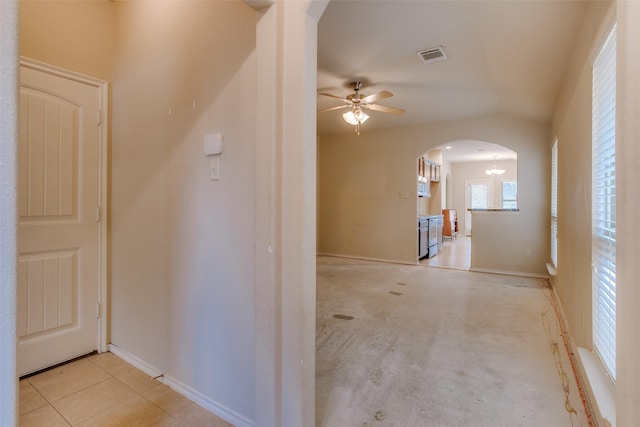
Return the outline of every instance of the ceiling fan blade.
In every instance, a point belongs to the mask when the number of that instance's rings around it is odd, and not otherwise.
[[[326,96],[334,98],[339,99],[345,102],[348,102],[345,98],[331,94],[327,93],[317,93],[320,95]]]
[[[393,107],[386,106],[374,104],[369,104],[364,106],[365,107],[372,110],[377,111],[399,115],[402,115],[405,111],[405,110]]]
[[[320,110],[318,110],[319,113],[322,112],[330,111],[335,110],[346,108],[350,107],[350,105],[342,105],[340,106],[332,107]]]
[[[394,95],[390,92],[385,90],[371,95],[366,96],[360,100],[362,101],[360,102],[367,103],[371,103],[381,99],[392,97]]]

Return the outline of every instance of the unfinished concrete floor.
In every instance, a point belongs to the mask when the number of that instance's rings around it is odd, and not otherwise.
[[[317,268],[317,304],[316,427],[513,426],[589,426],[560,333],[545,280],[415,266],[407,266],[319,256]],[[563,382],[569,396],[566,406]]]

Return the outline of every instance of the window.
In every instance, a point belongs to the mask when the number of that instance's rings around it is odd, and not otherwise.
[[[517,181],[502,181],[502,209],[517,209]]]
[[[616,230],[615,134],[616,98],[616,29],[615,25],[593,64],[592,121],[592,242],[593,338],[594,348],[614,381],[616,377]]]
[[[476,183],[472,183],[470,186],[470,205],[471,209],[489,209],[489,189],[487,184]]]
[[[556,269],[558,265],[557,252],[558,248],[557,239],[558,215],[557,204],[558,176],[557,178],[558,166],[558,142],[556,138],[552,147],[552,163],[551,186],[551,259],[553,264]]]

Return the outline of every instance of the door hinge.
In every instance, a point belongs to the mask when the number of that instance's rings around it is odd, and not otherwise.
[[[101,208],[99,205],[96,209],[96,222],[100,222],[101,220]]]
[[[96,308],[96,317],[97,319],[101,318],[101,304],[99,303],[97,303]]]
[[[102,110],[97,110],[96,119],[98,127],[99,126],[102,124],[102,114],[103,114]]]

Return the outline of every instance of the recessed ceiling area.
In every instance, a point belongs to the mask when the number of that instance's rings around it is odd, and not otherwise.
[[[509,114],[544,122],[550,121],[590,2],[582,1],[369,1],[331,0],[318,26],[318,90],[346,96],[350,93],[349,82],[359,79],[366,84],[361,91],[363,96],[384,90],[391,91],[394,95],[379,104],[405,109],[403,116],[390,115],[372,111],[370,120],[361,128],[362,132],[385,128],[495,114]],[[353,127],[344,122],[338,110],[318,114],[318,134],[325,135],[353,133]],[[445,50],[448,59],[425,64],[416,53],[439,46]],[[339,105],[339,100],[318,96],[318,110]]]

